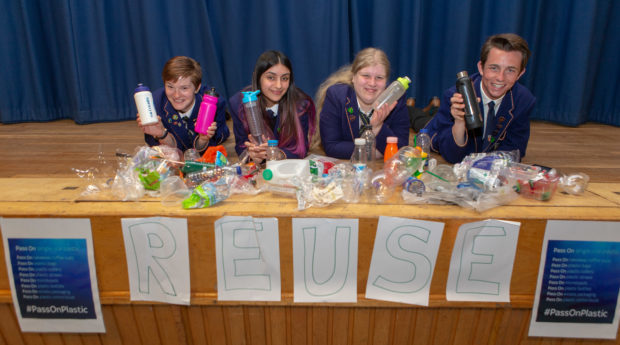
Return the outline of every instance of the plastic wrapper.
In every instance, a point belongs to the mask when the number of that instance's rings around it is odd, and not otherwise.
[[[562,175],[559,182],[560,187],[562,192],[567,194],[576,195],[582,195],[585,191],[587,187],[589,180],[589,176],[584,173],[575,173],[577,174],[566,175]]]
[[[519,162],[520,158],[519,149],[511,151],[495,151],[487,153],[473,153],[465,157],[460,163],[454,164],[453,170],[458,180],[463,181],[467,180],[467,174],[470,168],[478,161],[483,159],[489,164],[494,164],[498,166],[507,166],[509,162]],[[477,163],[481,165],[484,163]]]
[[[550,200],[553,196],[557,188],[560,177],[555,169],[548,169],[540,168],[534,177],[528,176],[530,178],[517,178],[514,188],[520,195],[529,198],[542,201]],[[540,167],[532,166],[536,169]]]
[[[311,175],[321,177],[325,177],[328,175],[331,168],[338,164],[338,160],[330,157],[315,154],[311,154],[304,159],[309,160],[310,171]]]
[[[155,191],[159,190],[160,184],[163,180],[169,176],[175,175],[179,175],[180,171],[180,167],[183,163],[181,160],[183,157],[179,149],[163,145],[150,147],[146,146],[139,148],[132,161],[134,168],[138,173],[139,178],[146,190],[151,190]]]
[[[351,163],[347,162],[338,164],[331,168],[328,175],[339,183],[341,187],[343,195],[342,196],[342,200],[347,203],[358,203],[363,196],[369,182],[369,176],[371,169],[367,167],[359,172]]]
[[[473,185],[467,183],[463,184],[452,184],[448,185],[444,184],[440,190],[426,191],[421,195],[415,194],[403,189],[401,195],[406,204],[454,204],[466,208],[472,209],[478,212],[483,212],[492,208],[510,203],[519,196],[511,187],[507,185],[497,188],[491,192],[483,192]]]
[[[162,204],[166,206],[180,206],[184,200],[192,194],[192,192],[185,184],[183,180],[178,176],[170,176],[162,181],[160,184],[160,195]]]
[[[76,175],[79,178],[87,183],[82,195],[88,195],[105,191],[110,189],[113,183],[115,172],[115,166],[114,161],[106,158],[104,153],[102,150],[102,145],[100,145],[95,164],[87,168],[70,168]]]
[[[296,195],[298,202],[298,210],[303,210],[312,207],[325,207],[341,199],[344,194],[339,178],[334,175],[329,175],[325,177],[307,177],[301,181],[300,187],[297,191]]]

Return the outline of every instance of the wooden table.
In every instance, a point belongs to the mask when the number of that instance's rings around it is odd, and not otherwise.
[[[164,206],[158,199],[146,197],[140,202],[120,202],[106,194],[82,195],[86,181],[75,178],[0,178],[0,217],[38,217],[89,218],[91,222],[98,282],[106,329],[106,334],[60,334],[20,333],[13,308],[6,267],[0,264],[0,344],[42,343],[149,344],[464,344],[576,344],[574,339],[527,337],[546,222],[550,219],[620,221],[620,183],[591,183],[584,195],[575,196],[558,193],[548,202],[519,198],[508,205],[495,208],[482,213],[450,205],[405,205],[394,199],[388,204],[334,204],[324,208],[311,208],[298,212],[296,200],[266,193],[253,196],[235,195],[211,208],[195,210]],[[293,304],[292,217],[359,218],[358,281],[358,302],[338,304]],[[364,294],[379,216],[403,217],[444,222],[445,226],[431,287],[429,307],[424,307],[365,299]],[[131,301],[120,218],[151,216],[183,217],[188,219],[190,251],[191,307]],[[225,215],[268,217],[278,217],[282,282],[282,302],[217,302],[214,221]],[[491,218],[520,222],[521,226],[510,290],[511,303],[446,302],[445,292],[451,252],[458,229],[462,224]],[[586,344],[620,344],[618,339],[614,341],[590,340]]]

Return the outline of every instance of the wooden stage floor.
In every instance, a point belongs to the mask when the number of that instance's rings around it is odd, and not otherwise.
[[[119,150],[128,153],[133,153],[138,146],[144,145],[143,136],[134,121],[114,122],[83,125],[78,125],[69,119],[51,122],[38,123],[0,124],[0,178],[11,177],[71,177],[77,175],[71,168],[80,169],[96,167],[108,174],[114,174],[115,164],[115,152]],[[532,131],[527,153],[523,163],[538,164],[555,168],[566,174],[581,172],[588,174],[592,182],[620,182],[620,146],[617,141],[620,136],[620,128],[601,124],[589,123],[576,127],[569,127],[543,122],[534,121],[532,125]],[[226,149],[234,158],[234,139],[231,134],[225,145]]]

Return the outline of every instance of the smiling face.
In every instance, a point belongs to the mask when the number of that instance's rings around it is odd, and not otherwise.
[[[368,109],[362,109],[366,111],[369,110],[374,102],[382,91],[385,89],[386,85],[387,74],[385,66],[381,64],[376,64],[359,69],[354,75],[352,81],[357,98],[361,106]]]
[[[261,92],[265,98],[268,108],[279,102],[288,90],[290,83],[291,72],[287,67],[282,64],[275,64],[263,73],[260,78],[260,86]]]
[[[517,51],[506,51],[496,48],[492,48],[489,52],[488,57],[483,67],[482,62],[478,62],[478,71],[482,77],[481,81],[481,85],[486,95],[492,99],[498,99],[508,92],[523,74],[526,69],[520,70],[523,56],[521,52]]]
[[[191,109],[194,103],[196,94],[200,88],[200,84],[196,88],[189,78],[180,77],[175,81],[170,80],[165,82],[165,92],[167,97],[174,109],[180,112],[185,113]]]

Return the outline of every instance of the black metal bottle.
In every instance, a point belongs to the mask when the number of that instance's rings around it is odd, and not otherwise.
[[[464,111],[465,113],[464,117],[466,124],[466,128],[469,130],[477,130],[483,126],[483,122],[481,113],[472,82],[468,75],[467,71],[462,71],[457,73],[456,88],[458,93],[460,93],[463,97],[465,106]]]

